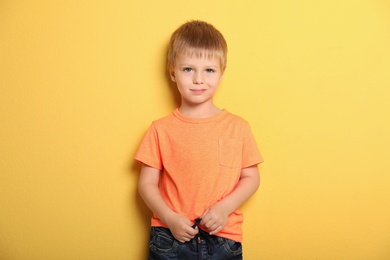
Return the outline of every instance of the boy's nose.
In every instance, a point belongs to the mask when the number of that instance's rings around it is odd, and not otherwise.
[[[203,84],[204,82],[204,78],[202,74],[203,73],[196,73],[194,76],[193,83],[196,84]]]

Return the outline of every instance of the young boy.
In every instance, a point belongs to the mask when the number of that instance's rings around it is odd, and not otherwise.
[[[202,21],[192,21],[184,24],[172,34],[168,54],[168,68],[170,77],[176,84],[181,96],[181,106],[169,115],[153,122],[146,134],[134,158],[142,164],[138,186],[141,196],[154,214],[151,221],[150,246],[149,259],[213,259],[242,259],[242,214],[238,209],[258,188],[260,181],[257,165],[263,161],[247,122],[239,117],[217,107],[213,102],[213,96],[222,80],[226,65],[227,45],[221,33],[211,25]]]

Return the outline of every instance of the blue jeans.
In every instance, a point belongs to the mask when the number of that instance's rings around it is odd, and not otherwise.
[[[175,239],[169,229],[161,227],[152,227],[150,234],[150,243],[149,260],[217,260],[242,260],[242,247],[241,243],[228,239],[216,236],[210,235],[199,228],[199,233],[190,241],[185,243],[181,243]]]

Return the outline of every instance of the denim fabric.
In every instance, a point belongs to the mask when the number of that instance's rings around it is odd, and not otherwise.
[[[149,260],[242,260],[242,247],[241,243],[228,239],[216,236],[212,236],[200,229],[199,228],[199,233],[195,238],[190,241],[185,243],[181,243],[175,239],[169,229],[161,227],[152,227],[150,234],[150,243]]]

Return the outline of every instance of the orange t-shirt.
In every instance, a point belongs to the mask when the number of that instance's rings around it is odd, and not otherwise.
[[[216,115],[209,118],[190,118],[183,115],[176,109],[173,113],[152,123],[145,136],[136,154],[135,159],[140,162],[160,170],[161,174],[159,186],[162,197],[172,210],[192,220],[202,215],[206,209],[221,200],[232,192],[239,181],[241,169],[247,167],[259,164],[263,161],[248,123],[240,117],[223,110]],[[216,235],[240,242],[242,241],[242,226],[243,217],[241,211],[237,210],[230,214],[224,228]],[[151,222],[152,226],[166,226],[155,214]]]

